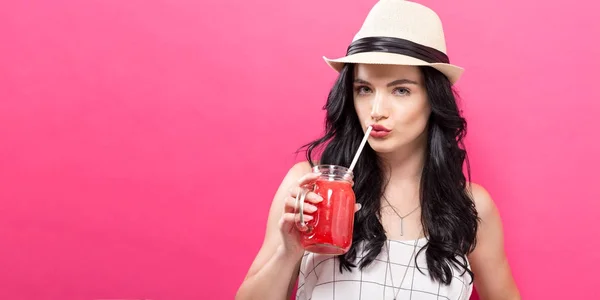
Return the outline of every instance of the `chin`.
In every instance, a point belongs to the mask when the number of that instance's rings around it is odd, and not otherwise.
[[[396,151],[401,148],[401,146],[388,140],[374,140],[369,142],[370,147],[371,147],[375,152],[383,154],[384,153],[391,153]]]

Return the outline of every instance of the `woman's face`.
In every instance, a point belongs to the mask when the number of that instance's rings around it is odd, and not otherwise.
[[[354,71],[354,105],[359,119],[365,132],[369,125],[375,125],[368,140],[369,144],[378,153],[389,153],[404,149],[410,149],[426,142],[426,131],[427,123],[430,113],[430,108],[420,68],[414,66],[384,65],[370,64],[357,64]]]

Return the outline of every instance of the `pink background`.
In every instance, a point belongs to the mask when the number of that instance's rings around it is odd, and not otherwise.
[[[94,299],[105,298],[196,299],[232,299],[261,243],[268,209],[277,186],[289,167],[302,157],[292,155],[297,147],[320,134],[323,113],[320,109],[336,74],[321,61],[321,55],[341,56],[374,0],[364,1],[247,1],[116,1],[1,1],[0,12],[0,299]],[[525,1],[433,0],[421,1],[438,11],[444,22],[451,60],[468,70],[457,86],[469,124],[468,142],[474,180],[485,186],[495,199],[504,220],[507,253],[524,299],[584,299],[597,289],[600,258],[597,223],[600,195],[599,167],[600,92],[598,82],[600,25],[597,20],[598,2]]]

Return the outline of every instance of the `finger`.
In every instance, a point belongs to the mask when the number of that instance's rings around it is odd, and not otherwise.
[[[299,195],[302,189],[300,186],[292,186],[294,187],[290,188],[289,194],[290,196],[295,198],[296,197]]]
[[[296,199],[291,197],[286,197],[284,209],[285,214],[286,213],[295,213],[296,211]],[[304,205],[303,210],[305,214],[310,213],[314,213],[317,209],[317,207],[309,203],[304,203]]]
[[[308,192],[305,199],[313,203],[318,203],[324,200],[321,196],[313,192]],[[300,192],[300,191],[302,188],[298,186],[296,186],[290,190],[290,195],[292,198],[296,198]]]
[[[282,217],[282,221],[286,223],[295,223],[296,219],[296,215],[292,213],[284,213]],[[305,221],[309,221],[313,219],[314,217],[310,215],[304,215],[304,219]]]
[[[298,185],[301,186],[308,184],[309,184],[317,179],[318,179],[321,174],[322,173],[317,173],[311,172],[304,175],[298,179]]]
[[[363,206],[359,203],[356,203],[355,206],[355,213],[361,209],[362,207]]]
[[[323,197],[320,196],[314,192],[308,192],[306,195],[306,200],[307,200],[313,203],[318,203],[322,201],[323,201]],[[294,200],[300,193],[300,191],[302,188],[298,186],[297,186],[290,189],[290,198],[291,196]]]
[[[282,216],[281,220],[280,218],[280,226],[282,231],[285,232],[291,232],[295,225],[294,222],[295,222],[294,218],[294,214],[289,213],[285,213]]]
[[[309,192],[306,197],[306,200],[311,201],[309,202],[315,203],[315,204],[323,201],[325,199],[319,195],[313,192]]]
[[[280,224],[281,228],[285,231],[290,231],[295,228],[296,217],[295,214],[291,213],[284,213],[281,219],[280,220]],[[309,215],[304,215],[304,221],[309,221],[313,219],[313,217]]]

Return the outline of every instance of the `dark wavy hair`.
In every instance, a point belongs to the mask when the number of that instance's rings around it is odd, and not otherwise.
[[[468,272],[473,281],[474,273],[468,269],[466,256],[475,248],[479,218],[473,201],[467,189],[467,181],[463,172],[463,162],[467,164],[467,172],[470,179],[470,170],[467,155],[462,141],[466,133],[466,122],[459,111],[454,90],[448,78],[434,68],[428,67],[419,67],[422,73],[431,111],[427,126],[428,136],[425,161],[420,184],[421,222],[429,241],[419,252],[425,251],[430,279],[446,284],[450,284],[452,277],[451,265]],[[387,237],[381,222],[380,204],[386,184],[383,172],[384,167],[376,153],[367,143],[355,167],[354,189],[357,202],[363,206],[356,214],[352,246],[347,253],[338,257],[340,261],[340,272],[357,267],[353,263],[357,256],[358,245],[365,242],[365,254],[360,263],[361,269],[370,265],[381,251]],[[323,108],[326,112],[325,131],[323,136],[301,147],[306,150],[306,157],[312,167],[316,164],[313,159],[315,152],[321,152],[319,164],[332,164],[349,166],[364,134],[353,104],[353,90],[354,64],[345,64],[328,96],[326,104]]]

